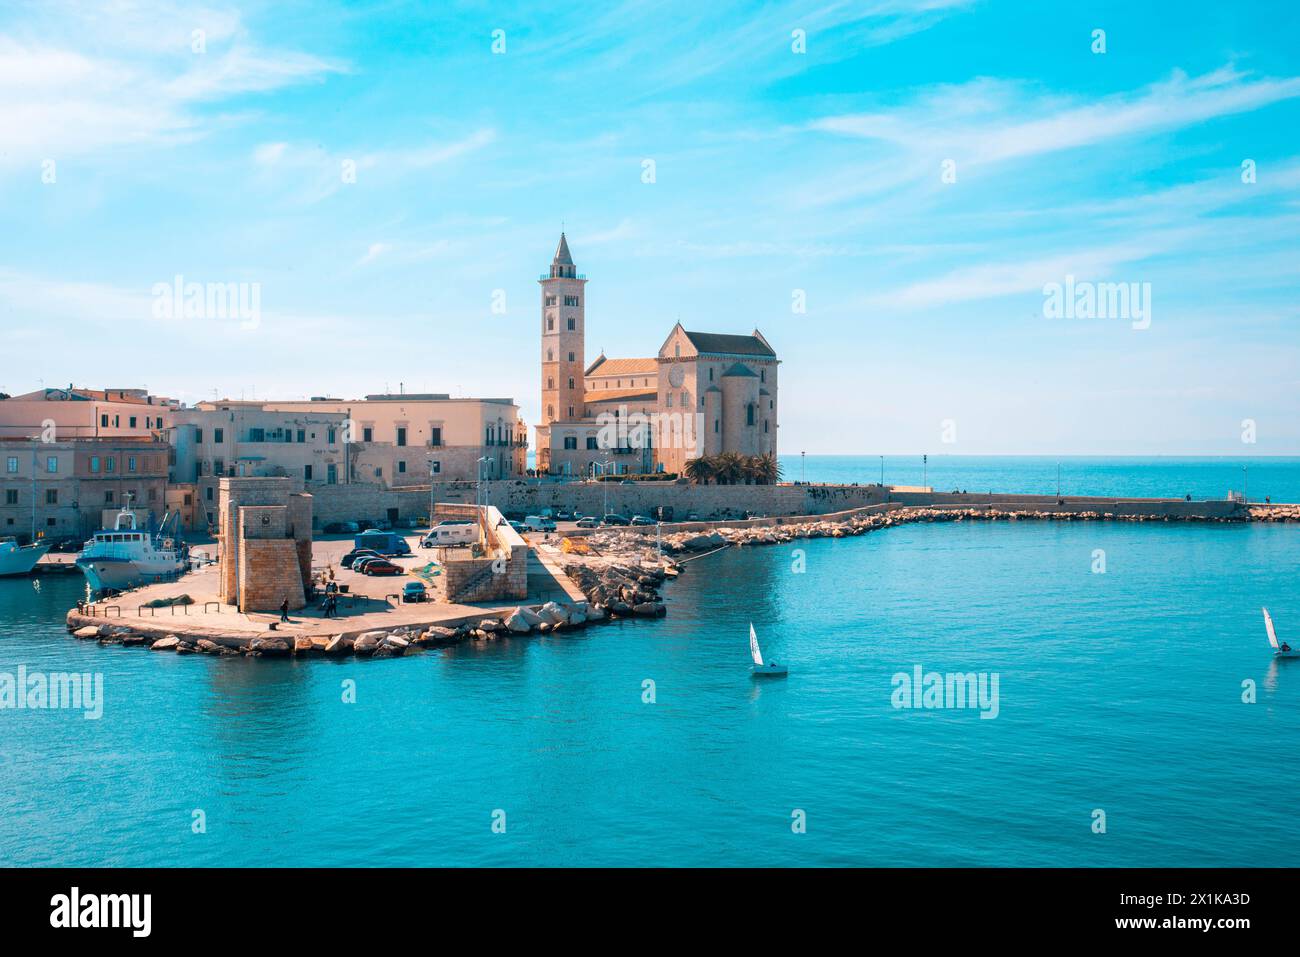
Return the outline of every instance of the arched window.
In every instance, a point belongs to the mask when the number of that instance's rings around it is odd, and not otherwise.
[[[547,351],[547,361],[553,361],[553,350],[549,349]]]
[[[747,405],[747,425],[752,427],[755,423],[754,411],[754,406],[752,403]]]

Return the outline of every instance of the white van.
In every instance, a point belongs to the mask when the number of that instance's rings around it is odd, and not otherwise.
[[[556,531],[556,524],[554,520],[547,516],[535,515],[529,515],[524,518],[523,525],[528,531],[537,532]]]
[[[429,548],[461,544],[473,544],[479,540],[479,531],[477,523],[469,521],[464,522],[442,523],[433,527],[421,538],[421,547]]]

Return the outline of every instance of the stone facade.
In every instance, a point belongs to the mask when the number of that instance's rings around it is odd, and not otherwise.
[[[496,507],[438,503],[435,509],[435,521],[450,518],[471,518],[479,524],[480,544],[476,547],[465,546],[439,549],[448,601],[462,603],[526,599],[527,595],[527,570],[528,544],[508,524]]]
[[[219,576],[219,595],[227,604],[236,604],[241,612],[277,610],[286,597],[294,610],[305,605],[311,576],[312,498],[308,493],[293,492],[289,478],[221,478],[218,497],[220,557]]]
[[[572,476],[662,472],[681,473],[689,459],[730,451],[749,456],[777,454],[777,354],[758,330],[742,335],[691,332],[676,324],[654,358],[608,358],[602,354],[584,370],[586,279],[577,273],[563,233],[548,276],[542,276],[542,417],[537,429],[537,469],[548,474]]]

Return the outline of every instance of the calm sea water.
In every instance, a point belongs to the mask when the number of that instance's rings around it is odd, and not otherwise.
[[[939,491],[1057,493],[1058,467],[1061,493],[1067,495],[1150,497],[1180,497],[1190,493],[1196,499],[1225,499],[1229,491],[1248,492],[1252,501],[1270,497],[1275,502],[1300,502],[1300,457],[1170,457],[1138,458],[930,455],[927,464],[918,456],[884,456],[883,467],[884,482],[896,485],[930,485]],[[809,456],[781,455],[785,481],[799,481],[867,484],[882,480],[881,456]]]
[[[105,865],[1277,865],[1300,865],[1291,796],[1300,792],[1300,662],[1271,660],[1258,608],[1267,603],[1284,636],[1300,637],[1300,527],[1025,523],[907,526],[852,539],[803,542],[804,573],[791,546],[729,551],[696,562],[667,591],[670,613],[663,621],[619,623],[565,636],[474,644],[410,659],[280,662],[184,657],[77,642],[64,633],[61,616],[82,588],[78,579],[0,581],[0,670],[102,671],[108,700],[101,721],[66,712],[0,711],[0,860],[8,864]],[[890,677],[919,665],[928,670],[998,673],[999,716],[982,721],[975,710],[895,710]],[[747,627],[752,619],[769,654],[791,665],[789,679],[756,683],[748,676]],[[342,703],[343,681],[356,681],[356,704]],[[1106,812],[1106,834],[1091,832],[1094,810]],[[807,833],[791,832],[794,810],[806,813]],[[491,832],[495,810],[505,811],[506,834]],[[1243,681],[1254,682],[1257,703],[1242,703]],[[195,809],[204,812],[207,833],[192,833]],[[1106,573],[1093,573],[1096,549],[1105,550]],[[654,681],[656,703],[643,703],[644,681]]]

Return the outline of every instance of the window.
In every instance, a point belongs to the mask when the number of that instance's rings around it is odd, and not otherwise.
[[[545,306],[552,306],[556,305],[557,301],[557,297],[553,295],[547,295],[545,298]]]
[[[115,472],[116,460],[115,456],[109,456],[104,459],[105,472],[111,473]]]
[[[108,427],[108,414],[102,414],[100,418],[101,420],[101,427]]]
[[[715,434],[719,432],[719,420],[715,418],[714,425],[714,430]]]
[[[105,492],[105,504],[113,504],[113,491],[109,490]]]
[[[568,388],[572,390],[575,386],[575,380],[573,377],[569,377],[568,382]]]
[[[576,328],[576,320],[572,317],[567,318],[567,329],[570,331],[574,331]]]
[[[681,394],[681,407],[684,409],[689,408],[690,404],[690,393],[684,390]]]
[[[555,416],[554,407],[549,405],[547,408],[547,417],[548,421],[554,420]]]
[[[304,466],[304,480],[309,482],[312,481],[313,475],[313,466],[309,464]]]
[[[675,344],[674,353],[675,357],[680,357],[681,353],[680,352],[680,344]]]
[[[754,409],[754,405],[751,403],[746,405],[746,426],[752,426],[755,424]]]
[[[200,428],[195,428],[195,443],[200,445],[203,441],[203,430]]]
[[[137,427],[137,417],[133,416],[129,416],[129,427],[133,429]]]
[[[214,496],[213,493],[213,488],[209,485],[205,490],[206,494],[205,498],[209,501],[212,501]]]
[[[547,331],[553,331],[554,327],[554,322],[553,318],[548,316],[546,321],[547,325]]]
[[[6,505],[18,505],[18,491],[15,489],[6,489]]]
[[[399,474],[406,472],[406,461],[398,461],[397,466],[398,466],[397,470]]]
[[[572,362],[575,361],[575,353],[571,351],[568,354],[568,361]]]
[[[666,408],[673,408],[673,401],[674,397],[673,393],[670,392],[666,394]]]
[[[362,442],[373,442],[373,427],[363,427],[363,433]]]
[[[712,381],[714,380],[714,370],[711,366],[708,371],[709,371],[709,380]]]
[[[574,407],[569,405],[568,410],[568,416],[571,420],[574,416]]]
[[[441,438],[441,427],[432,427],[430,431],[430,445],[433,447],[438,447],[442,445]]]
[[[186,506],[192,506],[192,496],[190,493],[186,493],[183,497],[183,504]]]
[[[434,459],[431,463],[431,472],[434,474],[440,474],[440,461]]]
[[[299,428],[296,433],[297,438],[297,442],[301,444],[305,442],[305,430]]]
[[[224,461],[221,459],[215,459],[213,463],[213,476],[219,476],[224,475]]]
[[[760,369],[760,381],[765,383],[765,369]]]
[[[768,425],[768,420],[764,420],[763,426],[763,430],[765,434],[769,432]]]
[[[566,436],[563,440],[563,447],[567,450],[576,450],[577,446],[577,440],[576,436]]]
[[[553,350],[549,349],[547,351],[547,362],[554,361],[554,357]]]
[[[594,436],[588,436],[586,439],[586,446],[587,450],[598,450],[598,439]]]
[[[49,517],[46,521],[47,527],[52,527],[56,525],[56,519],[53,517]]]
[[[326,480],[327,484],[332,485],[337,484],[337,466],[334,464],[327,464],[327,475]]]
[[[575,295],[566,295],[564,298],[564,306],[578,307],[579,303],[579,297]]]
[[[157,498],[157,490],[154,488],[149,488],[147,498],[149,502],[156,502]]]
[[[157,427],[160,429],[164,427],[164,420],[160,415],[156,420]]]
[[[6,472],[11,473],[17,473],[18,469],[18,459],[15,455],[7,458]]]
[[[554,389],[554,377],[548,377],[547,382],[547,389]]]
[[[404,427],[398,427],[396,431],[396,445],[400,447],[406,445],[407,429]]]
[[[137,459],[133,456],[129,456],[127,460],[127,471],[133,473],[137,471]]]
[[[336,445],[336,430],[330,427],[327,431],[327,444],[331,446]]]
[[[113,415],[113,427],[117,429],[120,425],[120,417],[117,415]]]
[[[381,466],[376,466],[374,470],[374,474],[376,478],[382,478],[383,472]]]
[[[89,463],[89,468],[91,473],[100,473],[100,458],[97,456],[91,456]]]
[[[213,439],[214,443],[220,444],[224,442],[224,432],[223,428],[214,428],[213,433]]]

